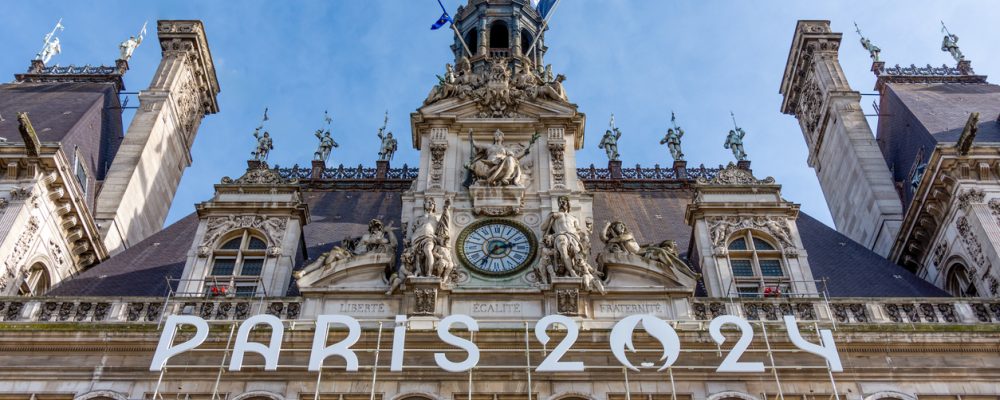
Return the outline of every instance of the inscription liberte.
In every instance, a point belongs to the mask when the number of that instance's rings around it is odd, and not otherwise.
[[[604,313],[627,314],[648,314],[663,313],[663,306],[659,303],[628,303],[624,304],[616,303],[606,303],[598,305],[599,310]]]
[[[385,303],[342,303],[339,308],[339,312],[344,313],[385,313],[389,311]]]

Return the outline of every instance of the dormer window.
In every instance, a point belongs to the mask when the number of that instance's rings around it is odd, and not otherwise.
[[[210,296],[236,296],[249,297],[257,294],[266,256],[267,242],[247,229],[226,240],[213,252],[211,265],[205,280],[205,293]]]
[[[787,296],[790,291],[789,281],[782,262],[781,253],[773,243],[772,239],[757,232],[747,230],[735,236],[728,245],[729,255],[729,261],[737,293],[741,297],[776,297]]]

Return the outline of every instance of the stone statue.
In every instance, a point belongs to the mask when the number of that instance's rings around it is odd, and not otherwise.
[[[746,161],[748,158],[743,146],[743,140],[745,133],[742,129],[736,125],[734,114],[731,112],[733,119],[735,129],[729,131],[729,133],[724,144],[724,148],[731,150],[737,161]]]
[[[566,79],[564,75],[560,74],[556,76],[556,78],[538,89],[538,97],[543,98],[547,98],[551,100],[562,101],[569,101],[562,83]],[[546,72],[550,74],[550,71]]]
[[[541,76],[543,83],[550,83],[556,80],[554,79],[553,75],[552,66],[553,65],[549,64],[547,65],[546,65],[544,70]]]
[[[316,260],[302,268],[302,271],[311,271],[318,268],[326,268],[337,262],[350,259],[352,255],[351,251],[341,246],[334,246],[331,250],[320,255]]]
[[[272,140],[266,130],[261,135],[260,128],[258,128],[253,135],[257,141],[256,149],[252,153],[254,160],[261,161],[266,161],[270,151],[274,148]]]
[[[355,245],[354,252],[355,255],[361,255],[371,253],[382,253],[391,254],[395,252],[396,241],[389,229],[385,227],[381,221],[377,219],[371,219],[368,225],[368,232],[361,236],[361,237]]]
[[[880,62],[879,56],[880,52],[880,48],[876,46],[867,38],[863,36],[857,24],[855,22],[856,31],[860,37],[860,42],[865,49],[869,52],[873,62]]]
[[[262,120],[259,126],[255,128],[253,135],[257,143],[255,150],[251,154],[256,161],[266,161],[270,151],[273,149],[273,143],[268,132],[266,131],[261,132],[264,127],[264,122],[269,121],[268,112],[268,108],[265,108]]]
[[[656,244],[652,244],[641,247],[641,256],[645,259],[660,263],[664,266],[674,266],[676,270],[693,277],[697,275],[685,261],[681,259],[678,247],[676,241],[670,240],[666,240]]]
[[[135,36],[130,36],[130,38],[120,43],[119,47],[120,53],[119,59],[127,61],[132,57],[134,51],[142,42],[147,31],[146,29],[147,23],[144,22],[144,24],[140,30],[139,34]]]
[[[446,198],[441,214],[437,213],[435,201],[431,198],[426,198],[424,204],[424,213],[416,217],[411,225],[412,229],[408,235],[408,242],[404,251],[403,261],[405,272],[418,276],[437,276],[444,281],[448,276],[435,275],[436,269],[447,269],[440,263],[436,264],[436,259],[442,256],[442,252],[439,248],[447,249],[447,245],[450,237],[449,229],[451,200]],[[450,255],[446,256],[450,259]]]
[[[380,150],[378,154],[380,161],[390,161],[397,149],[397,141],[393,137],[392,132],[386,132],[388,117],[387,111],[386,110],[383,126],[378,131],[377,136],[380,140]],[[450,71],[450,64],[449,66],[448,65]]]
[[[606,132],[599,143],[598,148],[605,150],[607,156],[610,161],[618,161],[620,155],[618,151],[617,143],[623,133],[615,126],[614,114],[612,112],[609,124],[610,128]]]
[[[603,288],[598,278],[602,275],[591,266],[588,260],[589,250],[584,246],[590,241],[586,237],[590,233],[571,212],[569,196],[560,196],[558,200],[559,210],[551,213],[541,227],[542,235],[542,255],[549,259],[541,261],[545,267],[545,274],[551,281],[551,277],[583,277],[588,288],[604,293]]]
[[[315,135],[319,140],[319,144],[314,156],[314,160],[320,160],[326,162],[329,160],[330,154],[333,148],[339,147],[339,144],[331,137],[331,133],[329,129],[332,120],[327,111],[324,111],[324,120],[327,125],[327,129],[318,129],[315,131]]]
[[[681,149],[681,138],[683,137],[684,133],[683,129],[676,125],[676,118],[673,112],[671,114],[671,121],[673,125],[673,128],[669,128],[665,136],[660,142],[661,145],[666,144],[675,162],[684,160],[684,155]]]
[[[492,144],[482,145],[476,144],[474,139],[470,138],[474,156],[470,163],[465,166],[472,172],[475,182],[489,186],[510,186],[522,184],[522,169],[519,161],[529,154],[531,146],[540,138],[537,132],[533,135],[527,146],[517,144],[508,146],[503,143],[504,133],[498,129],[494,132],[494,140]]]
[[[957,35],[950,33],[947,29],[942,20],[942,32],[945,33],[942,44],[941,50],[950,53],[954,59],[958,62],[964,61],[965,59],[957,44],[959,39]]]
[[[55,36],[57,31],[61,31],[65,28],[61,23],[61,18],[55,26],[52,31],[44,36],[44,42],[42,50],[36,55],[36,60],[41,60],[43,64],[47,64],[54,55],[61,53],[61,47],[59,38]]]
[[[625,252],[633,254],[640,254],[640,247],[633,235],[628,229],[622,221],[616,221],[612,222],[607,222],[601,232],[600,238],[605,245],[605,253],[621,253]]]

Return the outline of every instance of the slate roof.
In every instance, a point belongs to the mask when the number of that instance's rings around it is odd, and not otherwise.
[[[833,297],[932,297],[949,295],[804,213],[800,213],[797,223],[815,279],[828,278],[828,293]],[[197,216],[192,214],[117,255],[53,289],[49,294],[84,296],[163,296],[167,290],[166,277],[179,278],[198,225]],[[310,208],[311,222],[304,227],[304,244],[296,268],[300,268],[346,238],[359,236],[365,232],[370,219],[379,218],[398,230],[402,204],[400,191],[324,190],[305,190],[303,196]],[[691,238],[691,228],[683,222],[686,207],[693,197],[691,189],[674,189],[661,191],[592,191],[595,234],[607,221],[620,220],[626,223],[641,244],[652,243],[667,239],[677,240],[680,250],[687,252]],[[292,282],[286,295],[297,296],[299,291]],[[596,238],[592,242],[593,254],[598,254],[601,244]]]
[[[903,183],[904,206],[908,206],[912,198],[911,174],[914,164],[926,162],[938,142],[952,143],[957,141],[968,119],[971,112],[980,112],[980,117],[975,144],[1000,143],[1000,86],[991,84],[971,84],[949,83],[926,84],[910,83],[888,83],[880,100],[879,117],[876,136],[882,153],[893,173],[895,181]]]
[[[74,162],[74,148],[79,151],[91,177],[87,190],[89,204],[93,205],[95,182],[104,179],[106,167],[110,165],[123,137],[121,111],[117,93],[113,84],[107,83],[14,83],[0,85],[0,115],[5,119],[0,124],[0,137],[5,137],[10,144],[24,143],[18,129],[17,112],[27,112],[40,141],[45,142],[61,142],[64,153],[70,162]]]

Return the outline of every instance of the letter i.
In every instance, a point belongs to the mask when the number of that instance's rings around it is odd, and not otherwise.
[[[395,321],[396,324],[393,330],[393,341],[390,371],[397,372],[403,370],[403,359],[405,347],[405,338],[407,326],[407,319],[406,315],[397,315]]]

